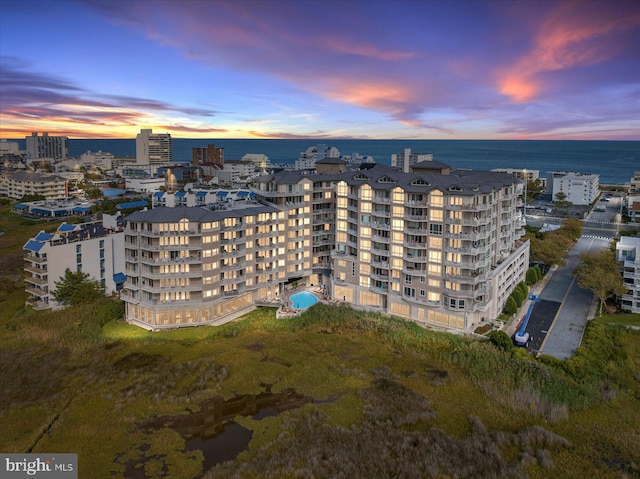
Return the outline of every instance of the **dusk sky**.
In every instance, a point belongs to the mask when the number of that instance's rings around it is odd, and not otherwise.
[[[530,139],[583,139],[640,140],[640,0],[572,1],[416,1],[297,0],[265,1],[45,0],[1,0],[0,11],[0,138],[20,138],[36,131],[78,138],[133,138],[141,127],[183,138]]]

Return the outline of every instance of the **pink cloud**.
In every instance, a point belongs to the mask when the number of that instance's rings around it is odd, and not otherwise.
[[[540,74],[547,72],[560,71],[602,63],[623,53],[630,47],[623,41],[625,33],[640,24],[640,14],[637,10],[629,12],[624,9],[610,8],[603,2],[581,2],[570,1],[559,4],[541,23],[535,35],[533,47],[511,67],[499,73],[498,87],[501,93],[510,97],[514,103],[522,103],[535,100],[546,87],[540,79]]]

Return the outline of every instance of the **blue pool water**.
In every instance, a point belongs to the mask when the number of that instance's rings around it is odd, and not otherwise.
[[[293,295],[290,298],[293,308],[298,309],[305,309],[317,303],[317,298],[313,294],[306,292],[301,292]]]

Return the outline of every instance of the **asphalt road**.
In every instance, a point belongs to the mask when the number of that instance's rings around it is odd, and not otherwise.
[[[584,251],[596,250],[608,247],[609,240],[593,238],[582,237],[567,255],[565,265],[558,268],[539,295],[540,301],[534,307],[526,328],[530,335],[530,339],[527,348],[530,352],[539,352],[563,359],[571,357],[579,346],[581,342],[583,334],[594,300],[593,294],[589,291],[579,287],[576,283],[572,272],[578,263],[578,255]],[[520,324],[516,330],[520,329]]]

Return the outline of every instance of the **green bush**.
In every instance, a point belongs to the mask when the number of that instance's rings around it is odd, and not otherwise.
[[[526,274],[526,280],[527,284],[532,285],[536,283],[539,279],[536,271],[534,267],[530,268],[529,268]]]
[[[536,271],[538,280],[542,279],[542,273],[541,269],[539,265],[536,265],[532,268]]]
[[[515,299],[514,300],[513,296],[509,296],[506,303],[504,308],[505,312],[511,315],[516,313],[518,309],[518,306]]]
[[[516,288],[511,295],[515,302],[518,309],[522,304],[523,302],[526,297],[520,288]]]
[[[525,300],[526,299],[528,295],[529,289],[526,283],[527,282],[520,282],[517,286],[518,290],[519,288],[522,293]]]
[[[513,348],[513,344],[511,338],[503,331],[493,331],[489,333],[488,337],[491,343],[497,348],[504,351],[509,351]]]

